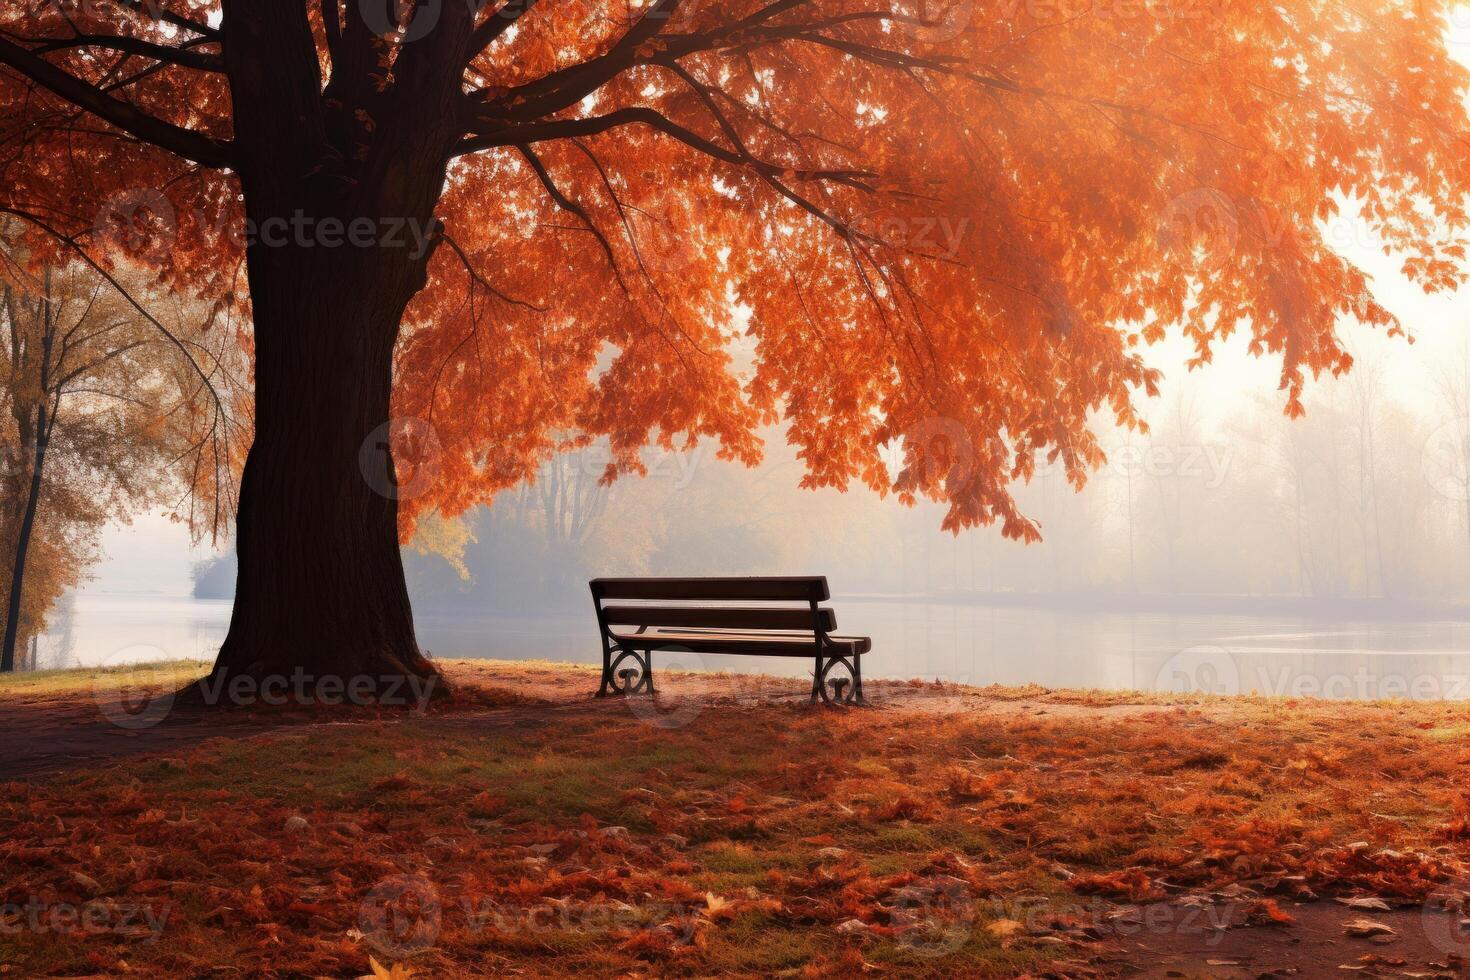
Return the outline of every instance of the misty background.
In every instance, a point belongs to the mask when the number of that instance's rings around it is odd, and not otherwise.
[[[872,676],[1104,687],[1188,687],[1377,696],[1428,678],[1433,686],[1413,696],[1454,696],[1470,662],[1470,305],[1452,296],[1427,297],[1405,281],[1364,227],[1348,216],[1322,228],[1326,239],[1373,275],[1378,294],[1401,319],[1411,339],[1393,338],[1345,320],[1341,330],[1357,364],[1350,374],[1309,384],[1305,419],[1285,418],[1276,358],[1251,358],[1239,336],[1219,347],[1212,363],[1187,371],[1191,349],[1176,336],[1155,348],[1151,360],[1167,374],[1160,396],[1144,403],[1148,434],[1119,431],[1098,420],[1109,462],[1077,493],[1058,467],[1044,467],[1016,493],[1024,511],[1040,523],[1044,542],[1028,546],[1005,540],[994,527],[945,534],[940,505],[903,506],[857,485],[848,491],[799,489],[803,467],[776,427],[765,431],[766,459],[756,469],[720,461],[709,443],[682,454],[647,452],[648,475],[601,485],[605,456],[597,446],[547,462],[538,479],[456,519],[429,519],[404,554],[422,643],[437,656],[539,657],[589,662],[599,655],[586,580],[599,575],[825,574],[832,584],[841,629],[873,635]],[[192,547],[185,527],[148,514],[106,535],[107,558],[88,585],[62,603],[38,649],[38,666],[211,655],[224,635],[234,574],[233,555]],[[802,664],[711,658],[688,666],[800,673]],[[948,438],[953,429],[936,419],[918,438]],[[1352,673],[1367,671],[1351,691],[1324,690]]]

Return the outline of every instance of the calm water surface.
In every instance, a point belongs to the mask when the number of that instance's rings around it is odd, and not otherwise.
[[[1361,622],[1233,615],[1061,612],[1051,609],[983,606],[915,601],[873,601],[834,599],[842,631],[873,636],[875,650],[864,662],[866,677],[941,679],[974,685],[1035,683],[1053,687],[1206,691],[1343,698],[1410,697],[1421,699],[1470,699],[1470,622]],[[80,594],[63,610],[37,647],[37,667],[118,664],[168,658],[212,658],[226,632],[231,604],[226,601],[144,595]],[[436,656],[597,662],[601,655],[590,605],[581,613],[467,617],[421,612],[417,619],[421,644]],[[801,676],[810,669],[805,661],[683,655],[664,657],[664,662],[694,669],[725,669]]]

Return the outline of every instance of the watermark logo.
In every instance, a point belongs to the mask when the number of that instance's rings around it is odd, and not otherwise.
[[[1422,907],[1421,926],[1425,936],[1434,947],[1453,958],[1470,959],[1470,879],[1458,878],[1437,889],[1426,899]]]
[[[99,666],[120,670],[103,670],[94,680],[92,688],[93,700],[103,717],[118,727],[134,731],[151,728],[167,718],[172,710],[177,692],[194,679],[195,674],[188,669],[157,665],[158,661],[170,660],[166,652],[156,646],[140,644],[119,649],[108,655]]]
[[[628,209],[628,218],[636,244],[637,258],[646,269],[669,274],[678,273],[700,260],[704,253],[701,232],[705,222],[705,206],[697,193],[688,194],[659,190],[653,193],[637,207]]]
[[[955,953],[965,945],[973,933],[976,916],[975,902],[968,883],[952,875],[936,874],[919,878],[892,893],[888,908],[892,925],[902,930],[897,941],[910,952],[923,957],[940,957]]]
[[[360,902],[357,929],[349,934],[364,941],[378,954],[401,961],[429,950],[437,943],[447,925],[479,937],[488,931],[532,937],[554,933],[627,938],[628,933],[649,930],[663,934],[671,945],[685,947],[693,943],[703,920],[694,906],[656,901],[633,905],[603,896],[587,901],[544,899],[525,907],[515,907],[481,896],[447,894],[422,873],[388,875],[377,883]],[[548,859],[541,853],[524,860],[543,867]]]
[[[315,675],[298,666],[290,674],[272,673],[259,676],[248,673],[235,673],[222,669],[199,681],[198,688],[205,704],[238,707],[300,705],[343,706],[413,707],[420,715],[426,710],[438,678],[433,674],[422,677],[415,674],[351,675],[327,674]]]
[[[441,15],[444,0],[358,0],[357,4],[361,18],[371,31],[380,37],[397,37],[406,43],[419,40],[431,33],[438,23]],[[451,0],[451,2],[465,2],[465,0]]]
[[[640,481],[669,481],[675,490],[684,490],[693,483],[699,471],[715,459],[707,443],[702,442],[689,449],[679,450],[657,446],[643,446],[637,454],[644,469]],[[600,480],[616,460],[607,442],[602,440],[590,445],[572,450],[542,463],[538,470],[538,480],[552,479],[558,476]],[[500,471],[511,472],[508,463]]]
[[[437,219],[414,216],[316,216],[297,208],[289,214],[268,215],[258,220],[228,208],[213,214],[197,207],[184,215],[186,226],[213,240],[222,240],[241,250],[255,248],[336,249],[340,248],[400,250],[412,261],[419,261],[435,247],[443,231]],[[160,262],[176,244],[181,226],[180,216],[164,193],[152,188],[132,188],[113,195],[104,203],[93,222],[93,231],[102,245],[140,262]]]
[[[1470,4],[1462,3],[1455,3],[1450,6],[1447,12],[1447,43],[1451,49],[1463,49],[1470,46]]]
[[[902,489],[918,489],[940,485],[951,491],[966,486],[975,474],[977,466],[976,453],[968,432],[960,421],[947,417],[926,417],[905,428],[894,457],[890,459],[890,473],[897,466],[900,478],[894,482]]]
[[[430,948],[437,942],[442,927],[443,911],[437,886],[425,877],[417,874],[404,874],[387,877],[378,882],[363,900],[359,908],[358,927],[369,944],[382,955],[398,958],[406,958]]]
[[[1251,662],[1252,652],[1248,646],[1231,651],[1219,646],[1206,644],[1189,647],[1172,656],[1159,668],[1151,690],[1179,694],[1198,693],[1219,695],[1256,694],[1268,697],[1366,701],[1398,699],[1421,701],[1461,701],[1470,698],[1470,676],[1461,673],[1385,671],[1362,664],[1350,670],[1319,670],[1266,657],[1262,662]]]
[[[1240,670],[1235,657],[1223,647],[1212,645],[1196,645],[1180,651],[1169,658],[1157,672],[1153,689],[1179,694],[1198,693],[1222,695],[1238,695],[1241,689]]]
[[[761,696],[765,679],[757,674],[724,672],[725,665],[680,645],[654,649],[650,658],[657,681],[653,686],[653,696],[634,694],[625,699],[629,709],[638,720],[654,727],[670,729],[688,727],[710,703]],[[614,666],[617,672],[633,671],[637,674],[612,678],[617,690],[636,691],[641,683],[642,661],[630,655]]]
[[[1228,196],[1216,189],[1201,187],[1177,196],[1170,200],[1161,213],[1157,226],[1156,236],[1159,247],[1172,261],[1193,271],[1206,272],[1223,265],[1234,253],[1239,241],[1240,221],[1236,206]]]
[[[703,710],[704,698],[697,696],[659,696],[655,686],[653,696],[629,696],[626,701],[632,713],[643,723],[660,728],[682,728],[693,722]],[[666,678],[670,672],[707,670],[707,662],[703,656],[684,647],[666,647],[654,651],[648,658],[657,657],[660,675]],[[624,689],[633,689],[643,678],[617,678]],[[629,658],[625,663],[632,663],[634,658]],[[641,665],[632,669],[643,670]]]
[[[99,242],[104,248],[121,253],[136,261],[155,263],[162,261],[174,246],[178,232],[177,214],[167,196],[157,189],[133,188],[112,195],[104,204],[94,221],[93,230]]]
[[[1096,475],[1101,478],[1131,478],[1174,479],[1198,482],[1204,490],[1216,490],[1227,480],[1235,453],[1231,447],[1205,444],[1174,445],[1162,443],[1139,445],[1126,443],[1120,446],[1105,448],[1106,460],[1097,470]],[[1063,472],[1062,461],[1043,461],[1036,466],[1036,476],[1043,477]]]
[[[405,707],[422,714],[427,710],[438,679],[436,675],[313,675],[298,667],[291,672],[257,675],[220,669],[201,679],[191,666],[174,662],[150,663],[168,657],[160,648],[139,644],[111,653],[105,665],[118,663],[122,669],[101,672],[93,683],[93,699],[104,718],[121,728],[139,730],[153,727],[171,715],[177,693],[192,684],[201,702],[208,706],[249,707],[314,706]]]
[[[413,499],[429,491],[440,475],[443,451],[436,430],[425,420],[414,417],[400,417],[386,422],[374,429],[362,443],[359,452],[359,468],[364,479],[375,492],[384,497],[397,500]]]
[[[898,23],[914,40],[927,45],[943,44],[960,36],[970,25],[974,15],[973,0],[909,0],[894,11],[905,18]]]
[[[1421,468],[1426,480],[1435,491],[1447,499],[1460,502],[1470,500],[1470,418],[1462,417],[1437,427],[1425,441],[1421,454]]]

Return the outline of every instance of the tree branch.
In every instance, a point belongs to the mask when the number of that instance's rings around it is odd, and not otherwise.
[[[523,308],[534,312],[545,313],[547,308],[508,295],[494,286],[474,268],[467,254],[455,240],[447,232],[443,239],[460,259],[472,281],[506,304]]]
[[[1010,91],[1022,91],[1021,87],[1010,81],[962,71],[958,67],[962,59],[939,56],[923,57],[828,36],[821,31],[866,19],[927,26],[932,21],[889,11],[856,12],[796,23],[770,24],[770,20],[802,5],[809,0],[778,0],[738,21],[701,33],[658,35],[661,24],[678,2],[655,3],[629,32],[605,55],[556,71],[490,99],[483,89],[467,94],[467,115],[492,123],[541,119],[569,108],[624,71],[642,64],[670,64],[686,55],[729,47],[759,46],[786,41],[804,41],[825,46],[888,68],[920,68],[961,75],[981,84]]]
[[[168,67],[168,63],[157,61],[144,69],[101,86],[101,90],[107,94],[136,84],[154,75]],[[194,38],[178,46],[182,49],[195,47],[204,44],[215,43],[207,38]]]
[[[491,45],[534,6],[538,0],[509,0],[496,9],[485,22],[475,29],[471,36],[468,60],[471,61]]]
[[[222,35],[220,31],[203,23],[172,12],[159,10],[156,0],[115,0],[119,5],[150,20],[166,23],[216,41],[222,40]]]
[[[0,38],[0,62],[61,98],[96,115],[120,129],[144,141],[207,167],[224,168],[233,165],[233,148],[231,144],[173,124],[144,113],[127,103],[110,97],[94,86],[57,67],[29,50]]]
[[[720,109],[710,94],[709,88],[674,62],[669,68],[695,92],[726,136],[747,159],[754,160],[734,126]],[[771,170],[757,167],[756,172],[766,184],[796,205],[829,225],[846,237],[854,234],[848,223],[830,214],[824,209],[788,188]],[[855,185],[866,190],[872,189],[854,181]]]
[[[203,71],[221,73],[225,70],[223,60],[219,55],[188,48],[157,44],[138,38],[116,35],[80,34],[73,37],[57,39],[35,38],[12,35],[15,39],[38,45],[29,50],[35,54],[85,47],[103,48],[141,56],[165,63]]]
[[[779,175],[798,180],[818,180],[838,182],[864,190],[871,189],[861,181],[875,175],[867,171],[836,169],[797,169],[785,167],[756,158],[743,150],[726,148],[698,134],[649,107],[627,107],[599,116],[517,125],[461,141],[454,152],[456,156],[491,148],[520,145],[599,134],[622,126],[638,124],[647,125],[709,156],[734,165],[749,167],[764,175]]]
[[[551,73],[512,90],[486,106],[489,116],[524,120],[542,118],[573,105],[637,62],[639,50],[643,43],[656,36],[682,0],[656,0],[605,55]],[[471,93],[467,100],[473,113],[476,99],[484,100],[484,92]],[[514,112],[495,111],[512,107]]]
[[[596,225],[585,208],[570,198],[557,187],[543,162],[528,145],[518,144],[517,148],[533,169],[548,194],[560,208],[578,217],[588,230],[598,241],[614,273],[618,273],[617,265],[609,241]]]

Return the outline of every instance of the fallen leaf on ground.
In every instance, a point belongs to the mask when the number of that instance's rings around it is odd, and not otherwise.
[[[1356,937],[1368,937],[1382,935],[1396,935],[1396,931],[1384,923],[1378,922],[1364,918],[1358,918],[1343,922],[1344,931],[1349,935]]]
[[[1023,923],[1013,919],[1000,919],[988,923],[985,928],[991,934],[999,938],[1006,938],[1023,931],[1025,927]]]
[[[1369,896],[1360,896],[1348,898],[1339,898],[1335,901],[1354,909],[1382,911],[1391,911],[1390,905],[1380,898]]]

